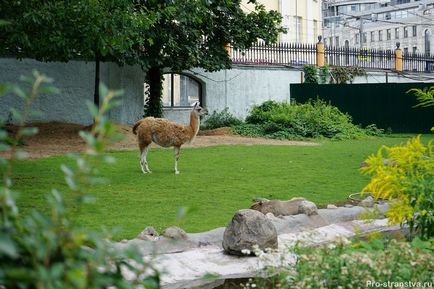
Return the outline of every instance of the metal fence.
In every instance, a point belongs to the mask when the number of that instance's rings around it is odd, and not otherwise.
[[[302,66],[306,64],[311,64],[316,65],[317,57],[316,44],[282,43],[266,45],[260,42],[249,49],[245,50],[230,48],[229,52],[233,63],[240,64],[269,65]],[[324,53],[325,63],[331,66],[356,66],[368,69],[395,70],[395,50],[386,50],[363,48],[338,47],[326,46]],[[434,72],[434,55],[427,55],[415,53],[405,53],[403,56],[403,70],[414,72]]]
[[[267,45],[262,43],[258,43],[248,50],[230,49],[231,58],[233,63],[244,64],[273,65],[284,65],[301,66],[305,64],[316,64],[316,44],[280,43]]]

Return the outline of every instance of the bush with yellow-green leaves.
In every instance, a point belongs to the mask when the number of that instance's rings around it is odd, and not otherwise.
[[[368,165],[361,168],[362,173],[372,175],[371,181],[364,189],[365,192],[369,192],[377,199],[379,198],[391,201],[390,207],[386,215],[391,223],[408,224],[412,233],[417,233],[423,238],[434,237],[434,160],[433,145],[432,140],[426,144],[421,142],[420,135],[407,141],[406,144],[390,147],[384,146],[379,149],[377,153],[372,155],[365,161]]]

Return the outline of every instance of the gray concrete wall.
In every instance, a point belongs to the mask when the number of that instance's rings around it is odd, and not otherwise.
[[[233,69],[214,72],[206,72],[200,69],[194,69],[190,71],[186,71],[183,73],[193,76],[204,84],[205,89],[203,99],[203,103],[211,113],[214,111],[221,111],[227,107],[230,113],[243,120],[248,114],[253,105],[260,104],[267,100],[286,101],[290,101],[290,91],[289,87],[291,83],[302,83],[302,73],[300,69],[278,66],[260,66],[234,65]],[[366,76],[355,77],[353,83],[397,83],[420,82],[431,76],[419,73],[412,73],[398,74],[394,72],[378,71],[368,71]],[[189,110],[183,109],[171,109],[165,109],[165,117],[178,122],[185,123],[189,122]]]
[[[224,110],[227,106],[230,113],[239,118],[244,119],[253,105],[260,104],[267,100],[290,101],[290,83],[302,83],[302,73],[300,69],[278,66],[261,66],[235,65],[232,69],[215,72],[206,72],[200,68],[183,72],[193,77],[202,83],[203,93],[203,106],[207,107],[210,112]],[[92,121],[85,104],[86,100],[93,101],[94,85],[94,63],[88,62],[72,61],[68,63],[61,63],[57,62],[45,63],[27,59],[22,61],[6,58],[0,58],[0,83],[8,82],[17,83],[20,75],[30,75],[32,70],[36,69],[53,78],[55,86],[60,89],[60,95],[41,95],[35,100],[34,109],[41,111],[42,116],[33,116],[29,121],[57,121],[89,125]],[[126,66],[122,67],[112,63],[102,63],[101,68],[101,79],[110,89],[124,89],[124,94],[121,98],[122,104],[109,113],[110,118],[116,122],[130,125],[143,116],[144,92],[144,74],[139,67]],[[386,83],[386,78],[389,83],[415,82],[422,81],[430,76],[422,74],[403,74],[399,75],[393,72],[371,71],[365,76],[355,78],[354,83]],[[22,100],[13,95],[0,96],[0,117],[8,119],[10,108],[22,108]],[[182,123],[189,123],[190,108],[165,108],[163,117]]]
[[[73,61],[66,63],[55,62],[45,63],[29,59],[25,59],[21,61],[9,58],[0,58],[0,83],[19,83],[19,75],[31,75],[33,68],[54,79],[54,84],[61,92],[56,95],[38,95],[33,104],[33,109],[42,113],[30,117],[29,122],[43,122],[56,121],[88,125],[93,122],[86,106],[86,100],[93,101],[94,87],[94,62]],[[122,102],[121,106],[110,112],[110,118],[119,123],[132,124],[143,115],[143,87],[144,75],[140,68],[127,66],[121,67],[112,63],[101,63],[101,80],[111,89],[124,89],[124,93],[120,98]],[[15,95],[10,94],[0,97],[0,117],[6,119],[10,118],[9,110],[13,108],[20,110],[23,105],[23,101]]]
[[[283,67],[259,66],[248,66],[236,65],[232,69],[215,72],[206,72],[201,69],[194,69],[190,71],[185,71],[184,74],[193,76],[201,81],[205,91],[203,93],[203,105],[208,108],[209,112],[220,111],[228,107],[230,113],[239,118],[245,118],[248,114],[252,106],[259,104],[267,100],[286,101],[290,101],[290,94],[289,83],[300,83],[301,79],[301,71]],[[165,109],[165,117],[183,123],[188,122],[188,110],[181,111],[177,109]]]

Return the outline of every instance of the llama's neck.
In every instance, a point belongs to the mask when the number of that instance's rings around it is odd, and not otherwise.
[[[199,130],[200,126],[200,119],[199,115],[197,115],[193,110],[190,115],[190,125],[189,125],[191,129],[192,133],[192,135],[190,141],[191,142],[194,140]]]

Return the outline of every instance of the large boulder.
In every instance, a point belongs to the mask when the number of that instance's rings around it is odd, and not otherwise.
[[[253,253],[253,248],[256,244],[260,250],[269,249],[277,249],[278,245],[277,231],[271,221],[267,219],[265,215],[258,211],[250,209],[243,209],[236,213],[226,228],[223,237],[223,247],[226,253],[233,255],[237,255],[241,256],[246,255],[246,250]]]

